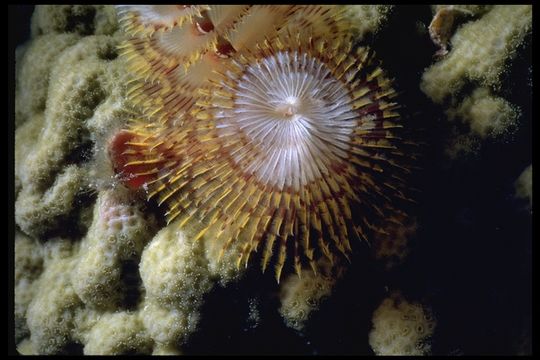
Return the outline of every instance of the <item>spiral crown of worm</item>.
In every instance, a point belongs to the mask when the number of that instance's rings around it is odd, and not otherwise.
[[[406,200],[406,177],[410,173],[411,143],[402,138],[401,123],[394,98],[396,93],[369,49],[355,46],[351,35],[353,26],[338,6],[201,5],[117,6],[122,27],[129,37],[120,49],[133,76],[128,93],[131,102],[143,108],[143,116],[133,121],[111,145],[115,167],[128,187],[147,189],[149,197],[167,206],[167,221],[177,220],[181,226],[194,218],[204,225],[195,238],[205,237],[223,244],[220,256],[234,248],[237,253],[237,266],[247,265],[250,255],[259,250],[263,271],[273,262],[277,281],[289,257],[299,276],[304,263],[317,270],[317,259],[324,257],[332,264],[352,256],[351,238],[368,239],[375,233],[385,233],[378,223],[399,218],[399,203]]]

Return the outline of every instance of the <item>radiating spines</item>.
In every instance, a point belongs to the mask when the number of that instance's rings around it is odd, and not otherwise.
[[[351,24],[350,20],[346,17],[343,6],[329,5],[298,5],[290,18],[282,28],[282,32],[298,32],[298,29],[305,33],[309,32],[314,37],[320,37],[333,38],[337,37],[344,38],[350,37],[350,32]]]
[[[208,17],[219,34],[221,34],[224,30],[229,28],[241,19],[245,14],[249,12],[251,5],[214,5],[208,10],[207,15]]]
[[[347,96],[346,89],[338,81],[320,83],[332,73],[321,60],[326,58],[328,49],[307,36],[279,37],[275,42],[267,41],[259,45],[255,51],[249,51],[231,61],[214,88],[207,92],[207,97],[198,102],[200,118],[211,118],[216,122],[221,140],[227,142],[227,138],[243,138],[239,148],[230,150],[238,176],[248,177],[272,195],[273,201],[268,203],[269,224],[262,236],[265,240],[262,256],[262,268],[266,268],[272,257],[275,256],[276,277],[279,278],[287,256],[287,244],[294,244],[294,267],[300,272],[301,253],[306,262],[314,263],[314,244],[320,248],[317,256],[323,255],[334,261],[333,248],[347,258],[351,248],[348,238],[351,219],[349,202],[352,198],[349,181],[354,174],[351,166],[345,163],[338,165],[347,155],[348,137],[356,124],[356,117],[348,106],[340,111],[336,100]],[[288,132],[289,124],[302,121],[311,122],[310,129],[305,133]],[[310,102],[313,97],[320,101],[324,98],[332,104],[321,109],[320,104]],[[331,126],[324,125],[325,121],[337,121]],[[287,153],[288,146],[295,146],[293,152]],[[333,144],[344,141],[341,149]],[[350,49],[345,43],[341,48]],[[259,244],[261,239],[256,239],[254,243]],[[298,166],[307,169],[302,172]],[[307,146],[302,150],[304,141]],[[305,75],[311,76],[307,81]],[[300,116],[294,119],[290,116]]]
[[[190,97],[196,99],[198,90],[207,87],[208,82],[215,78],[214,72],[221,70],[223,62],[227,61],[232,54],[244,49],[242,43],[238,42],[231,44],[227,39],[228,34],[235,34],[237,29],[249,38],[254,34],[258,36],[273,36],[274,27],[264,28],[261,23],[255,24],[251,22],[255,19],[260,19],[261,14],[265,14],[279,24],[284,21],[293,6],[269,6],[257,5],[253,6],[237,5],[215,5],[203,14],[213,26],[208,28],[208,34],[199,35],[199,38],[207,37],[213,39],[188,59],[175,66],[160,66],[155,75],[159,80],[161,89],[155,94],[155,86],[145,86],[141,88],[141,94],[145,95],[151,92],[156,99],[168,99],[160,103],[166,103],[166,106],[157,105],[153,107],[153,111],[164,113],[189,111],[194,101],[184,101],[170,100],[179,96],[183,99]],[[243,29],[246,21],[251,24],[247,30]]]
[[[236,52],[241,52],[252,47],[266,37],[271,36],[279,29],[284,26],[291,17],[295,10],[295,6],[289,5],[255,5],[250,7],[236,23],[222,34],[225,40],[227,40]]]
[[[308,264],[316,271],[316,259],[325,257],[332,263],[350,259],[353,238],[368,240],[373,233],[385,233],[378,219],[392,216],[399,211],[399,201],[407,201],[406,179],[410,170],[409,145],[402,138],[398,106],[394,101],[396,94],[372,53],[365,48],[354,46],[338,8],[331,6],[256,6],[213,7],[190,20],[200,38],[213,39],[200,48],[193,47],[196,56],[181,64],[176,55],[162,56],[162,52],[174,53],[175,48],[155,48],[154,36],[160,39],[166,32],[132,40],[123,56],[138,58],[130,64],[139,77],[130,87],[129,95],[157,125],[150,129],[138,124],[131,128],[133,136],[120,147],[125,150],[118,158],[135,186],[144,180],[148,195],[167,207],[167,221],[178,220],[180,225],[197,218],[204,225],[196,236],[212,239],[223,246],[221,253],[237,251],[236,266],[246,266],[253,252],[258,252],[263,270],[273,264],[278,282],[285,265],[299,273]],[[133,49],[133,41],[140,41],[140,46]]]
[[[163,76],[180,67],[186,70],[192,64],[198,60],[207,51],[214,48],[217,41],[217,35],[213,30],[203,34],[197,29],[197,22],[189,21],[182,26],[178,26],[166,31],[155,34],[149,37],[133,37],[128,39],[121,47],[121,53],[128,61],[129,69],[137,77],[145,81],[157,81],[161,80]]]
[[[363,48],[354,49],[349,42],[331,42],[299,35],[276,38],[259,45],[256,51],[248,51],[245,56],[237,56],[224,71],[217,87],[207,93],[210,98],[199,100],[201,118],[213,117],[219,125],[231,110],[234,101],[243,106],[242,114],[246,114],[249,109],[234,85],[239,76],[249,77],[249,72],[244,69],[252,64],[252,73],[263,74],[259,69],[277,66],[268,72],[280,77],[284,68],[294,72],[298,70],[315,71],[316,67],[309,66],[309,61],[303,60],[301,67],[291,62],[292,58],[306,59],[306,54],[325,63],[334,78],[344,84],[348,91],[340,97],[341,102],[349,107],[346,112],[334,112],[330,118],[343,120],[342,127],[348,119],[354,120],[352,125],[344,126],[352,129],[352,135],[340,134],[336,131],[340,126],[334,126],[334,139],[327,142],[332,145],[337,144],[335,152],[341,155],[332,162],[320,150],[320,145],[313,148],[316,155],[308,162],[301,162],[307,170],[313,163],[312,173],[318,174],[303,187],[302,191],[291,190],[292,183],[264,181],[270,172],[261,174],[258,180],[264,185],[272,185],[275,191],[283,192],[281,199],[288,199],[286,210],[274,209],[266,235],[266,243],[262,256],[262,264],[265,269],[276,250],[276,273],[278,277],[283,266],[289,234],[290,229],[295,229],[295,246],[294,265],[298,267],[298,240],[305,256],[311,264],[313,257],[312,238],[316,239],[319,254],[334,262],[336,253],[348,259],[351,249],[349,238],[356,236],[365,239],[369,237],[368,233],[381,231],[370,219],[392,213],[395,209],[392,205],[394,198],[403,198],[404,188],[399,176],[385,176],[383,168],[388,167],[392,174],[408,173],[406,154],[400,145],[398,107],[391,99],[396,95],[370,52]],[[259,102],[262,111],[271,112],[270,107],[277,103],[269,94],[275,94],[276,90],[264,86],[274,80],[270,76],[259,83],[241,85],[242,90],[253,88],[246,96]],[[353,224],[350,202],[357,202],[365,213],[358,230]],[[242,119],[242,115],[233,114],[222,125],[223,130],[229,127],[235,120]],[[257,165],[242,165],[242,159],[236,159],[239,169],[255,170]],[[229,132],[238,135],[251,126],[247,123]],[[255,154],[258,148],[253,143],[244,142],[242,148],[251,147]],[[285,77],[277,82],[283,91],[288,81]],[[269,143],[275,142],[286,145],[287,139],[273,139]],[[281,173],[277,167],[272,167],[276,171],[273,176],[279,178]],[[263,149],[265,141],[259,141],[259,152]],[[292,162],[285,165],[289,170],[295,168]],[[291,205],[291,198],[296,198],[298,205]],[[347,139],[340,147],[340,137]],[[273,110],[287,112],[286,107]],[[268,163],[273,164],[273,157],[268,157]],[[261,92],[257,101],[256,88]],[[318,86],[326,91],[331,88]],[[265,129],[261,123],[259,130]],[[279,59],[273,62],[268,58]],[[251,114],[251,119],[258,118]]]
[[[124,28],[131,37],[120,47],[122,56],[126,59],[128,67],[137,81],[131,84],[129,94],[134,102],[141,105],[147,116],[156,116],[161,119],[166,118],[171,114],[189,111],[197,97],[196,90],[202,86],[211,78],[213,70],[219,67],[221,62],[231,49],[221,35],[236,24],[240,19],[250,13],[250,5],[218,5],[205,9],[200,6],[181,8],[182,12],[187,17],[173,26],[161,27],[159,32],[151,32],[153,25],[160,17],[160,13],[166,14],[166,7],[156,6],[118,6],[119,11],[122,15]],[[133,24],[144,24],[147,31],[132,32]],[[176,9],[172,13],[178,13],[180,8]],[[169,15],[164,16],[164,22]]]
[[[148,37],[157,32],[169,31],[176,26],[182,26],[185,22],[189,20],[194,16],[201,16],[201,12],[210,8],[206,5],[116,5],[117,12],[119,16],[119,22],[125,32],[131,36]]]

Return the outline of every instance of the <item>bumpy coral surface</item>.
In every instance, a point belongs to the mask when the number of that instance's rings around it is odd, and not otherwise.
[[[311,313],[318,309],[320,303],[331,294],[333,288],[337,280],[328,270],[330,264],[324,263],[321,268],[327,270],[322,272],[316,273],[312,270],[307,270],[303,272],[301,277],[290,275],[286,278],[282,286],[280,295],[281,305],[279,311],[288,326],[297,330],[303,329]]]
[[[507,138],[516,131],[521,110],[503,98],[495,95],[487,88],[481,87],[475,89],[471,95],[467,97],[461,103],[455,107],[451,107],[446,111],[449,121],[459,121],[464,124],[470,130],[466,133],[461,134],[452,140],[446,152],[451,158],[456,158],[474,149],[474,145],[469,145],[470,143],[479,142],[480,139],[502,139]]]
[[[496,88],[499,84],[504,67],[513,56],[516,49],[530,31],[532,23],[532,7],[527,5],[514,5],[512,6],[496,6],[478,20],[467,23],[458,29],[451,39],[452,49],[446,57],[432,66],[424,73],[421,86],[423,91],[434,101],[440,103],[448,96],[454,94],[464,86],[467,80],[478,82],[482,85]]]
[[[122,265],[129,261],[139,262],[141,253],[146,243],[153,234],[153,219],[146,219],[138,208],[130,204],[126,193],[120,189],[103,191],[99,195],[94,210],[93,221],[81,243],[81,250],[77,265],[73,272],[72,283],[78,296],[89,306],[100,308],[116,309],[125,300],[126,286],[122,282]]]
[[[376,355],[429,355],[431,347],[429,341],[429,337],[433,335],[436,323],[431,314],[430,310],[417,303],[409,302],[399,293],[394,293],[383,301],[373,314],[373,328],[369,335],[370,345]]]
[[[448,119],[459,118],[470,127],[467,131],[455,130],[457,136],[449,142],[447,154],[453,158],[473,151],[479,147],[472,145],[487,137],[501,138],[501,134],[510,134],[514,130],[520,110],[498,95],[505,72],[512,62],[526,38],[531,33],[532,21],[532,7],[528,5],[496,6],[439,6],[434,8],[435,15],[429,30],[435,43],[442,47],[439,55],[444,55],[438,62],[427,68],[422,77],[421,89],[433,102],[439,104],[450,103],[447,112]],[[456,30],[453,25],[455,14],[467,15],[466,22]],[[470,94],[464,93],[471,84],[478,87]],[[447,42],[452,49],[446,50]]]

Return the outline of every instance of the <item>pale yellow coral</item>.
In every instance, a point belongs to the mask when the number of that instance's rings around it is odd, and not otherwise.
[[[142,319],[151,337],[158,343],[167,344],[181,341],[196,329],[199,318],[199,308],[202,303],[202,298],[212,287],[208,265],[204,255],[203,243],[195,240],[179,228],[178,223],[173,223],[160,231],[145,249],[141,257],[140,270],[141,277],[146,291],[145,305],[142,312]]]
[[[459,118],[464,122],[469,124],[471,131],[482,138],[491,137],[496,137],[509,132],[516,126],[516,122],[520,114],[520,110],[501,97],[494,96],[488,88],[477,88],[470,96],[465,98],[461,104],[455,108],[450,108],[447,113],[449,119]]]
[[[72,337],[74,341],[80,344],[86,344],[88,341],[88,337],[92,329],[100,319],[103,314],[106,314],[102,309],[98,309],[89,307],[81,307],[75,311],[73,320],[74,326],[72,332]]]
[[[164,345],[156,344],[156,345],[153,350],[152,355],[172,356],[177,355],[182,355],[182,352],[177,348],[173,346],[169,345]]]
[[[83,35],[98,34],[111,34],[118,29],[117,19],[114,10],[111,6],[97,5],[44,5],[37,6],[32,19],[31,30],[34,37],[42,34],[51,33],[56,33],[75,32]]]
[[[141,212],[125,190],[120,189],[102,191],[99,195],[94,211],[93,222],[86,236],[81,243],[81,252],[72,279],[73,286],[78,295],[86,305],[113,309],[119,306],[124,299],[125,289],[121,279],[122,262],[132,259],[137,262],[144,246],[151,237],[155,226],[152,218],[147,219]]]
[[[429,26],[429,33],[434,43],[440,47],[440,49],[437,53],[437,55],[444,55],[448,52],[447,47],[448,42],[454,31],[455,24],[455,20],[464,17],[478,16],[486,12],[491,9],[492,5],[433,5],[432,7],[434,14],[432,21]]]
[[[74,207],[74,203],[77,195],[84,185],[84,173],[82,168],[72,165],[64,168],[55,180],[51,187],[42,193],[29,186],[22,188],[17,197],[15,213],[17,223],[23,231],[33,236],[39,236],[45,234],[47,230],[56,228],[61,221],[68,217]]]
[[[204,242],[204,253],[208,263],[208,269],[212,277],[218,279],[219,283],[223,286],[232,281],[237,281],[243,274],[247,265],[238,266],[238,254],[242,251],[241,247],[243,243],[242,241],[236,241],[229,245],[228,251],[224,251],[220,258],[220,253],[224,245],[224,241],[216,241],[216,238],[204,236],[200,240]],[[195,226],[192,232],[196,233],[200,226]]]
[[[19,125],[28,120],[31,115],[37,113],[44,111],[46,103],[48,91],[50,72],[58,57],[64,50],[80,39],[77,34],[47,34],[39,38],[39,41],[32,41],[27,47],[17,64],[16,95],[15,100],[16,124]]]
[[[303,330],[312,312],[317,310],[321,302],[328,297],[329,297],[336,282],[339,276],[333,276],[328,273],[315,273],[310,269],[303,269],[300,276],[293,274],[287,275],[280,288],[280,299],[281,305],[279,311],[284,320],[286,325],[299,331]],[[324,263],[320,265],[329,265]]]
[[[464,133],[458,132],[457,127],[453,130],[455,134],[451,138],[445,149],[446,154],[451,158],[454,159],[461,155],[472,153],[479,149],[481,140],[488,138],[495,139],[502,139],[506,138],[517,130],[518,120],[521,114],[521,110],[516,106],[511,104],[501,97],[494,95],[490,89],[481,87],[475,89],[471,95],[466,97],[461,103],[451,106],[446,111],[446,115],[450,121],[458,120],[467,125],[468,131]]]
[[[357,33],[354,35],[358,38],[362,38],[369,34],[373,34],[379,31],[380,29],[388,19],[389,16],[393,9],[393,5],[345,5],[345,15],[352,21],[353,30]]]
[[[18,344],[17,345],[17,350],[20,355],[38,355],[38,353],[34,345],[31,340],[27,338],[22,341]]]
[[[121,60],[117,58],[116,47],[122,37],[121,33],[111,36],[117,30],[116,15],[112,6],[37,6],[32,22],[33,39],[18,52],[17,62],[15,172],[17,197],[15,214],[17,225],[27,234],[38,237],[64,229],[85,231],[92,228],[81,243],[65,239],[49,239],[43,246],[20,233],[16,244],[16,316],[18,340],[30,331],[31,337],[18,344],[21,351],[39,354],[60,353],[64,347],[74,342],[86,344],[91,340],[96,343],[96,335],[92,340],[91,331],[102,318],[104,310],[96,311],[90,307],[117,304],[120,294],[115,292],[119,284],[94,274],[119,275],[123,261],[139,256],[154,227],[139,210],[137,203],[120,191],[101,191],[94,216],[92,202],[83,198],[100,187],[112,173],[105,151],[108,135],[115,128],[121,127],[130,115],[123,105],[126,77]],[[107,348],[101,347],[101,352],[114,352],[122,343]],[[94,329],[94,335],[103,332]],[[145,334],[145,343],[151,342]],[[111,259],[108,271],[106,264]],[[79,252],[80,244],[84,250]]]
[[[376,355],[428,355],[431,351],[431,346],[429,339],[433,334],[436,322],[433,318],[430,310],[418,303],[407,301],[398,291],[383,300],[372,316],[373,327],[369,335],[369,342],[371,347]]]
[[[77,246],[72,246],[69,241],[62,239],[51,239],[44,245],[44,272],[36,282],[36,293],[29,305],[27,312],[27,323],[31,334],[30,338],[37,353],[42,354],[53,354],[59,352],[72,341],[71,333],[75,311],[83,305],[71,285],[70,275],[75,266],[74,255],[78,250]]]
[[[440,103],[449,96],[456,93],[469,81],[477,82],[483,86],[497,88],[500,84],[500,78],[508,61],[515,55],[517,47],[522,43],[526,35],[531,32],[532,20],[532,5],[497,5],[478,20],[464,24],[451,39],[452,49],[445,58],[428,68],[422,76],[421,88],[435,103]]]
[[[128,312],[118,312],[116,313],[107,313],[102,315],[97,323],[93,326],[88,335],[84,350],[84,355],[110,355],[133,354],[146,354],[150,353],[153,345],[151,340],[147,335],[138,313]]]
[[[29,333],[26,322],[26,312],[30,303],[34,297],[36,292],[35,280],[39,277],[43,269],[43,260],[41,250],[41,246],[38,241],[27,236],[20,232],[16,232],[15,239],[15,278],[14,289],[15,337],[17,341]]]
[[[519,109],[498,95],[503,76],[509,64],[516,55],[518,49],[530,33],[532,24],[532,7],[528,5],[464,6],[441,6],[435,8],[436,14],[431,30],[442,33],[435,36],[437,41],[437,36],[443,36],[445,19],[439,17],[448,11],[477,16],[481,16],[477,20],[468,22],[459,27],[451,39],[452,49],[446,56],[428,68],[424,72],[420,86],[422,90],[434,103],[449,103],[446,114],[450,120],[457,118],[468,125],[467,130],[459,129],[455,126],[450,130],[453,134],[449,139],[445,151],[450,158],[454,158],[472,153],[480,147],[480,141],[486,138],[496,138],[510,133],[517,128],[518,120],[521,113]],[[470,94],[462,94],[469,84],[477,86]]]
[[[516,197],[530,200],[529,201],[529,208],[532,208],[532,199],[533,195],[532,186],[532,163],[523,171],[514,184]]]
[[[121,127],[128,117],[126,110],[122,110],[125,81],[120,59],[116,58],[116,47],[120,40],[119,36],[88,36],[73,44],[78,36],[62,34],[49,34],[38,37],[32,41],[21,61],[17,89],[17,99],[24,105],[27,98],[36,99],[34,104],[31,100],[16,113],[16,118],[22,118],[16,131],[15,153],[16,165],[16,221],[23,231],[36,237],[58,229],[72,217],[77,218],[78,200],[112,177],[111,163],[104,160],[107,136],[113,128]],[[42,65],[38,61],[38,51],[42,48],[46,56]],[[100,161],[90,162],[93,152]]]

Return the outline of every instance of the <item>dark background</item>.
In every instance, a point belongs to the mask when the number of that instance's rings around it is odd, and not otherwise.
[[[407,297],[430,304],[438,321],[432,348],[434,354],[451,355],[531,353],[532,301],[532,217],[524,201],[515,199],[513,183],[532,160],[532,88],[529,70],[531,63],[531,38],[523,45],[504,78],[502,96],[522,109],[518,131],[506,141],[484,141],[479,152],[452,162],[443,153],[450,126],[441,108],[433,105],[418,88],[423,70],[431,64],[435,50],[427,34],[420,35],[418,29],[429,24],[432,15],[429,6],[398,6],[391,16],[389,24],[373,39],[366,40],[376,51],[389,74],[396,79],[396,87],[404,93],[399,100],[405,105],[404,116],[413,118],[412,125],[426,144],[419,183],[419,229],[413,244],[413,251],[405,264],[388,274],[360,251],[345,277],[338,285],[334,293],[313,316],[304,336],[286,327],[277,311],[279,307],[278,289],[271,273],[261,277],[257,266],[253,266],[243,281],[225,289],[217,287],[209,294],[203,307],[200,328],[183,350],[187,354],[371,354],[367,336],[370,328],[372,314],[389,289],[400,289]],[[29,38],[29,21],[34,6],[9,6],[9,38],[12,45],[20,44]],[[255,326],[247,321],[249,308],[246,299],[258,301],[261,321]],[[83,353],[81,345],[73,344],[68,350],[74,353]],[[409,19],[420,19],[417,24]]]

